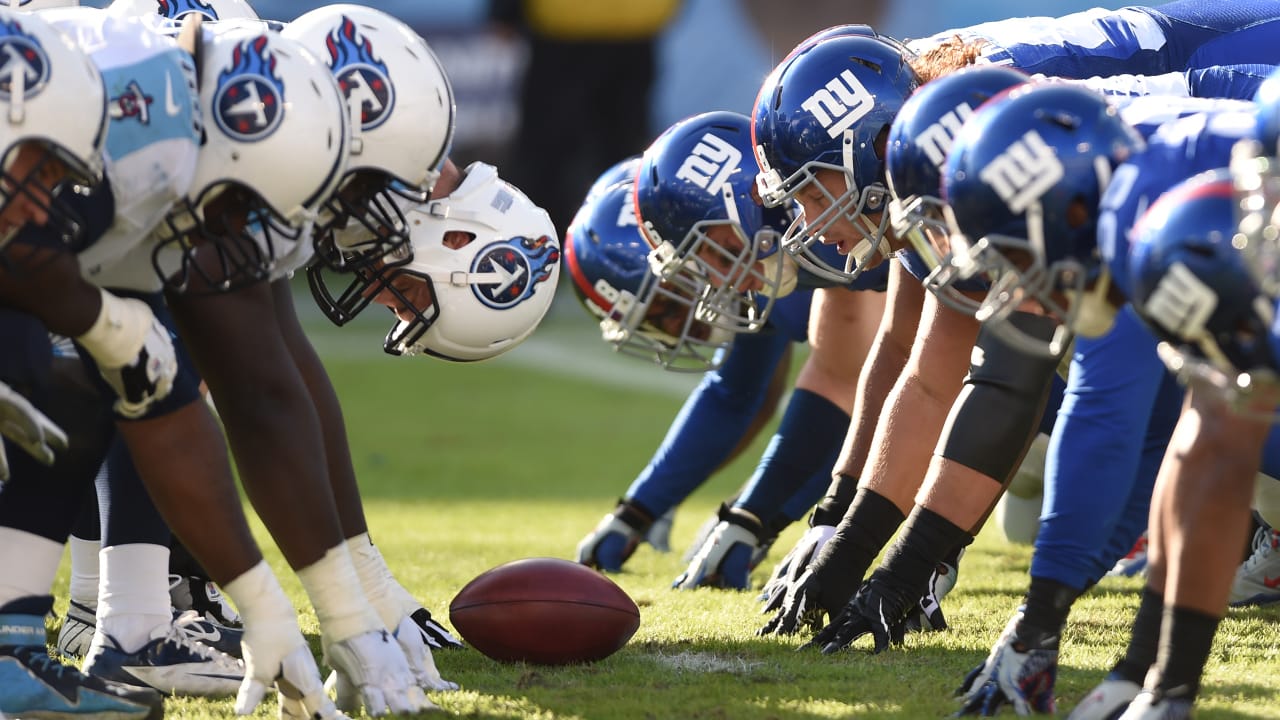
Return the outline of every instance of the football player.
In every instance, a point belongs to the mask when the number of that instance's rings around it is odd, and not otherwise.
[[[878,211],[887,194],[872,172],[881,161],[877,141],[904,98],[921,81],[947,74],[983,57],[1053,76],[1084,77],[1125,71],[1158,74],[1191,68],[1226,48],[1238,53],[1225,61],[1239,62],[1266,57],[1261,28],[1274,19],[1268,6],[1252,6],[1248,23],[1224,17],[1209,30],[1176,17],[1202,8],[1176,2],[1157,11],[1145,8],[1084,13],[1059,19],[1012,20],[959,32],[968,42],[940,38],[915,46],[922,54],[917,58],[885,40],[863,37],[831,38],[791,58],[767,80],[755,118],[766,202],[794,198],[806,206],[807,236],[821,235],[854,254],[853,272],[883,256],[885,219]],[[845,516],[844,527],[818,556],[813,572],[799,576],[766,631],[795,631],[801,618],[832,610],[852,595],[857,579],[906,515],[952,399],[958,396],[964,374],[958,359],[967,357],[977,335],[977,324],[943,308],[924,319],[915,343],[900,341],[915,356],[883,418],[912,417],[911,432],[893,431],[892,423],[882,423],[870,457],[876,459],[862,489],[850,503],[861,462],[846,463],[820,508]],[[911,521],[915,546],[903,558],[915,558],[910,586],[923,588],[936,560],[967,540],[1024,446],[1039,404],[1015,402],[1020,397],[1041,398],[1056,363],[1046,358],[1032,363],[991,336],[980,344],[986,362],[968,379],[931,472],[948,477],[946,484],[933,483],[930,503],[938,512],[922,507]],[[1020,408],[1020,421],[1000,425],[1008,431],[961,437],[965,430],[989,425],[969,418],[974,411],[984,418],[993,402]],[[1052,337],[1056,324],[1036,315],[1020,313],[1010,316],[1035,336]],[[842,103],[822,103],[826,82],[845,82]],[[823,132],[799,133],[790,118],[799,119]],[[1241,32],[1238,45],[1221,39],[1230,29]],[[841,153],[839,139],[847,137],[852,153]],[[868,64],[840,61],[852,55],[867,58]],[[1149,37],[1155,53],[1134,41]],[[882,632],[878,648],[889,644]],[[812,137],[816,147],[802,146]],[[1134,28],[1152,31],[1133,35]]]

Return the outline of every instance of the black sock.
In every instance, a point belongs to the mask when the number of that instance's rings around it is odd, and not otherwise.
[[[1163,613],[1158,660],[1159,678],[1156,687],[1163,696],[1192,699],[1196,697],[1214,637],[1221,618],[1200,611],[1182,607],[1166,607]]]
[[[1045,649],[1056,649],[1071,607],[1082,591],[1055,580],[1033,576],[1026,599],[1026,607],[1022,618],[1018,623],[1016,631],[1019,642],[1026,647]]]
[[[961,554],[972,544],[975,539],[973,535],[967,532],[961,539],[941,561],[954,568],[959,568]]]
[[[831,614],[837,613],[852,597],[871,563],[906,517],[890,500],[870,490],[860,487],[832,539],[823,547],[815,561],[820,582],[819,603]]]
[[[898,539],[888,550],[880,569],[877,573],[878,579],[889,582],[913,602],[926,590],[929,580],[937,565],[968,536],[967,530],[956,525],[940,515],[924,507],[916,506],[906,521],[903,530]]]
[[[1147,673],[1156,660],[1161,630],[1161,623],[1163,612],[1163,595],[1146,586],[1143,590],[1139,607],[1134,620],[1129,643],[1124,657],[1110,671],[1124,680],[1141,685]]]
[[[826,495],[816,505],[812,515],[811,526],[826,525],[837,526],[847,512],[858,492],[858,478],[843,473],[836,475]]]

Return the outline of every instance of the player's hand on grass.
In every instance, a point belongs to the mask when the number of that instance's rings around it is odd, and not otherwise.
[[[820,596],[822,582],[819,576],[813,569],[809,569],[787,585],[784,591],[775,594],[774,598],[765,608],[766,613],[773,612],[774,616],[762,627],[757,631],[757,635],[767,635],[771,634],[786,635],[793,634],[804,628],[815,631],[821,628],[829,610],[821,604]]]
[[[436,622],[429,611],[425,608],[419,608],[409,616],[416,626],[424,641],[432,650],[451,649],[461,649],[465,647],[459,639],[443,626]]]
[[[431,650],[425,640],[422,632],[411,616],[404,616],[394,634],[396,640],[404,654],[410,670],[420,688],[426,691],[453,691],[459,688],[458,684],[442,678],[433,658]]]
[[[768,604],[780,593],[785,593],[787,586],[793,583],[808,567],[810,563],[835,532],[835,525],[816,525],[810,527],[791,550],[785,555],[775,568],[772,575],[763,588],[759,599]]]
[[[873,640],[873,652],[877,654],[903,642],[907,614],[915,605],[908,597],[891,583],[875,575],[865,582],[853,598],[830,624],[816,635],[809,645],[820,648],[824,654],[831,654],[847,648],[855,641],[869,634]]]
[[[326,650],[326,661],[335,670],[329,681],[336,693],[338,707],[348,712],[355,712],[361,704],[370,716],[416,713],[437,708],[417,684],[404,653],[387,631],[370,631],[329,645]]]
[[[347,716],[340,712],[325,691],[315,659],[295,623],[247,623],[242,641],[245,676],[236,698],[235,711],[237,715],[247,715],[253,712],[264,698],[268,689],[274,685],[279,690],[280,714],[282,718],[309,718],[317,720],[347,720]]]
[[[958,715],[992,716],[1006,705],[1010,705],[1019,716],[1055,713],[1054,690],[1058,657],[1056,642],[1054,647],[1032,647],[1020,641],[1015,634],[999,652],[982,685],[971,688]]]
[[[596,527],[578,544],[576,557],[578,563],[606,572],[620,572],[624,563],[629,559],[644,537],[644,533],[653,521],[646,513],[623,499],[613,511],[604,517]]]
[[[1019,607],[1013,616],[1008,622],[983,663],[970,670],[962,681],[961,685],[955,689],[954,696],[961,697],[966,706],[991,677],[998,660],[1014,633],[1016,627],[1023,614],[1023,608]]]
[[[705,586],[744,590],[750,587],[750,572],[757,554],[762,544],[760,539],[763,529],[759,520],[743,511],[721,506],[718,523],[695,554],[685,572],[674,581],[673,588],[688,589]]]
[[[0,433],[42,463],[49,465],[53,463],[55,450],[65,450],[67,446],[67,436],[61,428],[36,408],[23,396],[4,383],[0,381]],[[8,480],[9,470],[3,444],[0,442],[0,481]]]

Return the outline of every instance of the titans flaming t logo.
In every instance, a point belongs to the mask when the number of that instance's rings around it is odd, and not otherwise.
[[[214,118],[219,128],[234,139],[244,142],[256,142],[269,136],[280,126],[284,113],[284,83],[275,73],[276,60],[268,47],[268,37],[263,35],[240,44],[234,49],[230,65],[219,74],[212,104]]]
[[[47,83],[50,75],[50,65],[48,57],[36,38],[24,32],[19,22],[0,22],[0,98],[8,102],[15,88],[20,88],[24,100],[37,96]]]
[[[212,6],[200,0],[158,0],[158,14],[167,18],[176,19],[191,13],[196,13],[202,15],[209,20],[219,20],[218,14]]]
[[[386,64],[375,56],[371,41],[359,35],[356,24],[344,15],[341,25],[330,33],[325,41],[330,55],[330,66],[349,104],[360,108],[361,130],[368,131],[380,126],[390,116],[395,100],[395,94]]]
[[[560,261],[560,250],[554,240],[546,235],[536,239],[517,237],[489,245],[478,254],[472,265],[472,273],[493,273],[500,279],[493,283],[471,283],[475,296],[486,306],[500,310],[510,309],[533,296],[537,285],[549,278],[554,265]]]

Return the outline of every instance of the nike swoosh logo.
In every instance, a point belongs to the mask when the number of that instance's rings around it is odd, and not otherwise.
[[[206,630],[194,624],[182,625],[182,633],[187,636],[195,639],[215,642],[221,639],[222,635],[217,629]]]
[[[165,73],[165,111],[170,117],[179,115],[181,111],[181,107],[174,101],[172,85],[172,79],[170,74]]]
[[[1275,589],[1280,587],[1280,575],[1273,578],[1269,578],[1264,576],[1263,580],[1263,584],[1267,587],[1271,589]]]

